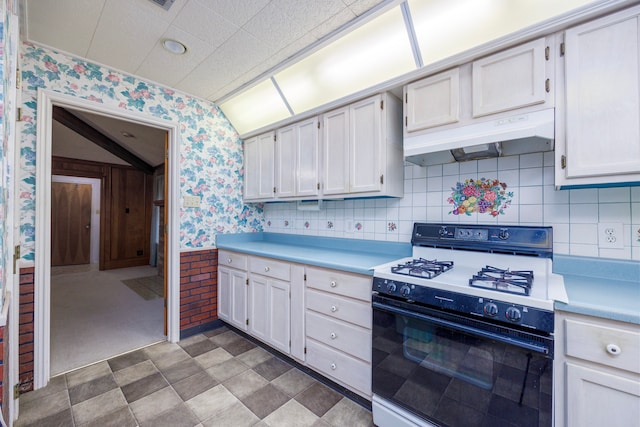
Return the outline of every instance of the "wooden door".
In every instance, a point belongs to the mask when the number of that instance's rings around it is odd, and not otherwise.
[[[51,190],[52,207],[51,224],[51,266],[86,264],[90,263],[91,204],[92,192],[91,184],[81,184],[53,182]]]

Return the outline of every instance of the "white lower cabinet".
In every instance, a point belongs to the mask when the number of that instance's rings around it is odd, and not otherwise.
[[[555,427],[571,427],[615,425],[623,425],[627,427],[640,427],[640,332],[637,325],[586,316],[560,312],[557,316],[555,371]]]
[[[247,330],[246,318],[247,320],[246,295],[248,282],[247,269],[247,256],[245,255],[219,250],[218,283],[218,317],[221,319],[242,330]]]
[[[322,373],[334,381],[367,398],[371,399],[371,337],[372,319],[371,296],[371,277],[312,267],[306,268],[306,360],[308,366]]]

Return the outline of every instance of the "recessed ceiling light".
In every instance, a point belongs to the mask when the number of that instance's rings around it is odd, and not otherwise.
[[[168,51],[174,54],[180,55],[185,53],[187,49],[185,45],[182,43],[176,40],[172,39],[165,39],[162,43],[163,47]]]

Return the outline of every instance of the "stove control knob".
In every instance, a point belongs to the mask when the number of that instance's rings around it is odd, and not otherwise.
[[[387,292],[392,293],[396,291],[397,287],[395,283],[393,282],[389,282],[391,283],[388,283],[386,288],[387,290]]]
[[[484,313],[489,316],[492,317],[496,316],[498,313],[498,306],[494,303],[488,302],[490,303],[485,304],[484,309]]]
[[[522,315],[520,311],[520,310],[515,307],[508,307],[505,314],[507,319],[513,322],[517,322],[521,320]]]
[[[400,290],[401,295],[406,297],[407,296],[410,294],[410,287],[407,285],[403,285]]]

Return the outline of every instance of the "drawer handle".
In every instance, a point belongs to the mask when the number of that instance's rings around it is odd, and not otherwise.
[[[339,309],[334,305],[331,306],[331,311],[334,312],[335,312]]]
[[[330,339],[335,339],[337,338],[337,334],[335,332],[331,332],[330,337],[332,338]]]
[[[337,284],[336,281],[331,281],[330,284],[331,287],[334,288],[338,285]]]
[[[229,264],[232,263],[232,259],[230,258],[229,257],[227,261]]]
[[[331,367],[332,370],[336,370],[337,369],[337,365],[335,363],[331,363],[330,367]]]
[[[621,348],[618,345],[614,344],[608,344],[606,347],[606,351],[610,354],[614,356],[618,356],[621,352]]]
[[[271,269],[267,266],[265,266],[264,269],[265,272],[267,272]]]

